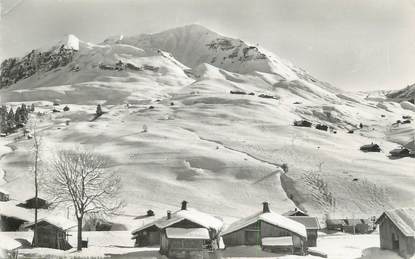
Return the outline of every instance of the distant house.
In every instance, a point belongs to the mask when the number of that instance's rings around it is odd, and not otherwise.
[[[68,241],[67,230],[73,228],[77,226],[77,224],[65,218],[49,216],[45,218],[39,219],[37,224],[38,234],[38,246],[41,247],[65,250],[72,248]],[[27,225],[26,224],[26,228],[33,229],[35,224],[31,223]]]
[[[0,202],[2,202],[9,201],[9,192],[8,192],[5,190],[0,188]]]
[[[306,120],[296,120],[298,121],[294,121],[294,126],[301,127],[311,127],[312,125],[312,123]]]
[[[264,202],[262,211],[250,216],[237,221],[232,224],[221,234],[226,247],[237,246],[252,246],[259,245],[265,250],[276,252],[285,252],[290,251],[291,253],[304,254],[306,250],[306,245],[307,235],[306,228],[303,224],[271,211],[267,202]],[[288,232],[290,236],[290,240],[286,238]]]
[[[343,231],[343,229],[346,224],[345,220],[343,219],[335,219],[329,218],[327,219],[326,220],[326,224],[327,230],[336,231]]]
[[[316,247],[317,245],[318,232],[321,228],[318,220],[316,217],[304,216],[289,216],[288,218],[298,222],[302,224],[306,227],[307,235],[307,247]]]
[[[132,238],[136,240],[135,246],[149,246],[160,245],[160,253],[172,257],[183,257],[187,258],[202,254],[205,252],[219,248],[220,244],[219,239],[219,235],[223,226],[223,220],[192,208],[187,208],[187,202],[183,201],[180,210],[173,213],[168,211],[166,216],[142,226],[132,232],[133,236]]]
[[[29,208],[27,209],[32,209],[36,208],[36,198],[34,197],[29,199],[28,199],[23,203],[19,204],[20,207]],[[37,200],[37,208],[40,209],[47,209],[49,208],[49,204],[48,203],[45,199],[38,197]]]
[[[327,230],[335,231],[339,231],[352,234],[365,234],[373,232],[374,228],[375,228],[374,221],[375,220],[358,218],[334,219],[328,218],[330,219],[326,219],[326,224]]]
[[[354,234],[365,234],[370,233],[374,230],[374,226],[373,222],[369,219],[344,219],[345,224],[343,227],[343,231],[347,233]]]
[[[327,131],[328,130],[328,126],[326,125],[321,124],[317,124],[316,127],[316,129],[324,131]]]
[[[410,155],[410,150],[406,148],[396,148],[398,149],[394,149],[391,151],[390,152],[391,157],[406,157]]]
[[[415,255],[415,208],[402,208],[400,209],[395,209],[386,211],[380,216],[376,222],[379,226],[380,245],[381,249],[392,250],[396,252],[401,256],[406,259],[413,258]]]
[[[286,212],[281,215],[285,216],[310,216],[307,213],[297,208],[294,208],[294,210],[291,210]]]
[[[380,146],[377,144],[372,143],[370,144],[364,145],[360,147],[360,150],[364,152],[380,152],[381,150]]]

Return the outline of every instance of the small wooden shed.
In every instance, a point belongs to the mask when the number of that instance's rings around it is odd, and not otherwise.
[[[401,208],[386,211],[380,216],[376,222],[379,226],[380,248],[383,249],[392,250],[398,253],[402,257],[406,259],[413,258],[415,255],[415,208]]]
[[[319,223],[318,218],[309,216],[289,216],[288,218],[298,222],[302,224],[306,227],[307,235],[307,247],[316,247],[317,245],[318,232],[321,228]]]
[[[156,223],[158,222],[151,222],[151,223],[143,225],[143,226],[132,231],[132,235],[133,235],[132,239],[135,240],[135,247],[146,247],[158,245],[160,244],[160,230],[157,226]]]
[[[40,247],[52,248],[54,249],[67,250],[73,247],[68,243],[68,237],[67,230],[68,230],[77,226],[77,224],[65,218],[59,217],[54,217],[50,216],[45,218],[40,219],[37,224],[38,232],[38,241],[37,245]],[[33,229],[35,224],[36,223],[31,223],[27,225],[26,224],[26,228]]]
[[[304,225],[298,222],[273,212],[270,210],[268,202],[264,202],[262,211],[250,216],[237,221],[232,224],[223,232],[222,237],[226,247],[237,246],[253,246],[258,245],[265,249],[270,250],[273,252],[286,252],[287,249],[293,253],[300,254],[305,254],[306,248],[307,233]],[[290,244],[282,244],[278,238],[287,236],[287,232],[291,236],[291,240]]]

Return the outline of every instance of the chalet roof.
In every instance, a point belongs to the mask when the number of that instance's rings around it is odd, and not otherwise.
[[[388,217],[394,224],[402,233],[403,234],[408,237],[414,237],[415,235],[415,208],[398,208],[400,209],[395,209],[386,211],[382,214],[376,222],[376,224],[378,224],[385,218],[383,217]]]
[[[206,228],[166,228],[166,232],[167,238],[176,239],[195,239],[208,240],[210,239],[209,232]]]
[[[55,216],[49,216],[38,220],[38,223],[44,222],[51,225],[55,226],[63,230],[67,230],[76,226],[78,225],[74,222],[63,217]],[[34,222],[28,224],[24,227],[28,228],[32,228],[34,226]]]
[[[318,230],[321,229],[318,219],[316,217],[306,216],[289,216],[288,218],[293,220],[302,224],[306,227],[306,229],[314,230]]]
[[[0,232],[0,241],[1,239],[0,246],[0,250],[4,250],[8,251],[16,249],[22,246],[21,245],[18,241],[17,241],[5,235]]]
[[[214,229],[218,232],[220,232],[223,226],[223,221],[216,217],[206,213],[197,210],[193,208],[189,208],[185,210],[179,210],[171,214],[171,218],[167,220],[167,216],[166,216],[144,225],[132,231],[133,236],[138,232],[148,228],[148,227],[155,226],[161,229],[163,229],[182,221],[187,220],[195,223],[207,229]]]
[[[259,221],[263,221],[269,224],[285,229],[302,237],[307,238],[306,229],[304,225],[298,222],[278,214],[271,211],[269,212],[265,212],[261,211],[261,212],[255,214],[237,221],[232,224],[226,229],[222,235],[226,235],[234,232],[244,228],[254,223]]]

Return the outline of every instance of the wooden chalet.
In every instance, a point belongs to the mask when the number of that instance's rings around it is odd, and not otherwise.
[[[307,233],[306,228],[303,224],[271,211],[267,202],[264,202],[262,211],[250,216],[237,221],[232,224],[223,232],[222,237],[226,247],[237,246],[254,246],[258,245],[262,247],[262,249],[273,252],[289,252],[295,254],[305,254],[306,248]],[[287,232],[291,236],[287,239]]]
[[[166,216],[145,225],[137,229],[132,232],[133,236],[132,238],[136,240],[135,246],[149,246],[160,245],[160,253],[170,257],[180,257],[191,258],[201,256],[207,252],[212,251],[219,248],[219,244],[220,233],[223,227],[223,220],[192,208],[188,208],[186,201],[183,201],[180,210],[173,212],[168,211]]]
[[[41,247],[65,250],[72,248],[68,241],[68,236],[67,232],[68,230],[77,226],[77,224],[65,218],[59,217],[54,217],[50,216],[45,218],[39,219],[37,224],[38,232],[38,246]],[[26,224],[26,228],[33,229],[35,224],[31,223],[27,225]]]
[[[413,258],[415,257],[415,208],[401,208],[386,211],[380,216],[376,222],[379,226],[380,248],[383,249],[392,250],[398,253],[402,257],[406,259]]]

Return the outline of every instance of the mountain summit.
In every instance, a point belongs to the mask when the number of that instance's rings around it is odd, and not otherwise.
[[[159,33],[151,34],[142,34],[137,36],[123,37],[119,39],[107,39],[105,43],[127,44],[156,53],[158,49],[171,53],[175,58],[188,67],[194,68],[203,63],[207,63],[216,67],[232,72],[247,74],[245,73],[259,72],[270,73],[278,75],[283,79],[290,80],[295,80],[301,78],[309,80],[313,79],[304,71],[283,60],[274,54],[263,49],[257,45],[251,45],[241,40],[228,37],[219,34],[200,25],[194,24],[171,29]]]

